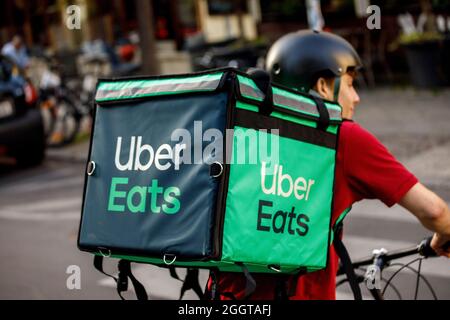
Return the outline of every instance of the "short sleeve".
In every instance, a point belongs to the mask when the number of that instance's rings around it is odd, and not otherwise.
[[[377,138],[357,124],[353,123],[347,130],[344,147],[344,174],[351,189],[358,193],[359,197],[364,199],[379,199],[390,207],[399,202],[402,197],[418,182],[417,178],[404,167],[387,149]]]

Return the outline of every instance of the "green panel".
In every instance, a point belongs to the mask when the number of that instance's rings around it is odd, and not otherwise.
[[[314,105],[314,103],[309,99],[299,94],[295,94],[291,92],[275,87],[273,87],[273,93],[279,95],[284,96],[288,98],[296,100],[300,102],[309,104]],[[325,105],[328,109],[332,109],[336,110],[340,112],[341,111],[341,107],[339,105],[330,103],[325,101]]]
[[[285,114],[277,112],[273,112],[270,116],[286,120],[297,123],[303,125],[316,128],[317,124],[317,123],[306,119]],[[329,125],[326,131],[330,133],[337,134],[338,129],[338,125]]]
[[[276,264],[287,266],[303,266],[313,268],[324,268],[327,256],[335,159],[335,150],[325,148],[279,136],[279,163],[265,164],[259,159],[256,164],[231,164],[225,217],[222,261],[237,261],[258,263],[263,265]],[[233,143],[233,155],[244,152],[246,159],[252,154],[258,153],[257,144],[250,144],[244,149],[239,143],[235,132]],[[258,139],[267,139],[270,134],[257,131]],[[235,127],[246,132],[255,130]],[[264,180],[262,168],[265,168]]]
[[[237,101],[236,103],[236,107],[241,109],[250,110],[248,111],[258,112],[259,110],[257,106],[240,101]]]
[[[308,119],[303,118],[299,117],[296,117],[278,112],[271,112],[271,116],[303,125],[316,128],[317,124],[317,123]],[[241,101],[237,101],[236,106],[238,108],[247,110],[255,112],[258,112],[258,107],[254,105],[246,103]],[[327,132],[335,134],[337,134],[338,129],[338,125],[331,125],[327,128]]]
[[[275,86],[272,87],[274,97],[275,105],[279,107],[288,109],[295,112],[315,117],[319,117],[319,115],[314,102],[309,98],[299,93],[297,94],[284,90]],[[241,95],[248,99],[256,101],[263,101],[264,95],[261,91],[255,84],[253,80],[240,75],[237,76],[239,82]],[[337,104],[325,102],[325,105],[329,111],[332,120],[341,120],[341,107]],[[289,99],[287,101],[283,103],[283,98]]]

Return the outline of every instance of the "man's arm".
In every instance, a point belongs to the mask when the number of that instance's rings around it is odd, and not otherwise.
[[[437,255],[445,256],[450,258],[450,247],[445,250],[442,247],[448,242],[450,242],[450,210],[446,203],[438,196],[420,183],[417,183],[407,192],[398,203],[408,210],[417,217],[422,224],[428,229],[435,232],[431,244],[432,248],[439,254]]]

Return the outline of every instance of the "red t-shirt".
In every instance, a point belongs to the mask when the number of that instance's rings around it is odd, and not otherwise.
[[[357,124],[351,121],[344,121],[341,127],[338,146],[332,215],[333,223],[346,208],[363,199],[379,199],[390,207],[397,203],[418,181],[402,164],[398,162],[388,150],[370,133]],[[336,274],[338,267],[338,257],[332,245],[329,252],[330,255],[328,265],[326,269],[301,276],[297,283],[296,294],[290,299],[335,299],[335,290]],[[217,288],[219,292],[231,292],[238,299],[242,299],[244,295],[246,279],[242,273],[220,273]],[[255,274],[253,276],[258,286],[250,299],[274,299],[275,287],[278,279],[271,275]]]

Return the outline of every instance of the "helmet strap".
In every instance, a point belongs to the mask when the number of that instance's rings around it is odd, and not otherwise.
[[[338,102],[339,93],[340,91],[341,77],[336,77],[334,83],[334,101],[337,102]]]

